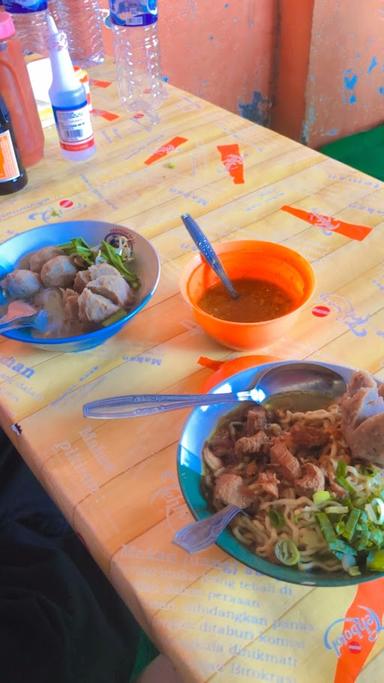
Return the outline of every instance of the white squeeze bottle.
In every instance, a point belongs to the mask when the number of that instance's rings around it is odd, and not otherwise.
[[[49,51],[52,70],[52,83],[49,89],[49,93],[60,142],[61,151],[64,158],[74,161],[86,160],[95,153],[95,144],[90,115],[85,88],[76,77],[68,50],[68,44],[66,34],[62,31],[58,31],[53,17],[49,15],[47,19],[49,32]]]

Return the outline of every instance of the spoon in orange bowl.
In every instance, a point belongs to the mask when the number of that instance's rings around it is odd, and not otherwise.
[[[217,275],[232,298],[236,300],[240,296],[228,276],[219,258],[207,237],[193,218],[188,214],[183,214],[181,218],[192,239],[198,248],[200,253],[208,264]]]

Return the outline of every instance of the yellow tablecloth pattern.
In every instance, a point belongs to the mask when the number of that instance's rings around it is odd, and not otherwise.
[[[98,219],[129,226],[151,239],[160,254],[162,269],[160,287],[148,306],[116,337],[97,349],[75,355],[38,351],[2,338],[0,345],[0,420],[26,461],[83,540],[103,570],[159,648],[170,656],[187,683],[269,681],[276,683],[334,683],[339,652],[336,641],[357,588],[317,589],[279,583],[244,567],[216,547],[192,558],[172,544],[173,533],[192,518],[182,498],[176,475],[176,448],[187,410],[128,422],[88,421],[82,418],[81,405],[87,400],[121,393],[169,391],[197,392],[211,373],[197,363],[201,355],[222,360],[236,355],[207,338],[195,324],[179,293],[178,279],[194,248],[181,222],[180,213],[191,213],[213,241],[256,238],[281,242],[301,252],[312,262],[317,278],[316,292],[291,333],[262,352],[280,358],[314,358],[365,368],[384,379],[384,184],[303,146],[168,85],[168,98],[160,109],[160,123],[152,125],[142,116],[128,116],[120,109],[114,83],[106,87],[92,87],[97,156],[84,164],[70,164],[61,159],[55,131],[47,128],[45,160],[29,171],[29,185],[22,192],[0,199],[1,241],[26,229],[63,220]],[[305,222],[280,209],[285,204],[374,229],[361,241]],[[337,683],[380,683],[384,659],[382,634],[372,626],[373,649],[358,678],[337,679]],[[237,144],[244,165],[245,183],[234,184],[229,165],[223,165],[217,146]],[[157,149],[179,135],[187,141],[151,165],[144,163]],[[109,62],[92,73],[96,80],[113,81],[113,66]],[[336,622],[329,648],[323,638],[332,622]],[[323,306],[321,318],[314,307]]]

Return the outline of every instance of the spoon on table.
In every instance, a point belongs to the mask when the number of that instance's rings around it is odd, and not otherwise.
[[[36,308],[25,302],[17,300],[9,303],[6,314],[0,318],[0,334],[15,329],[27,327],[31,327],[41,332],[46,331],[48,324],[48,316],[46,311],[42,310],[38,311]]]
[[[186,228],[197,247],[207,263],[214,271],[221,281],[231,297],[236,300],[241,295],[239,295],[225,271],[221,262],[213,247],[200,227],[192,217],[188,214],[183,214],[181,218]]]
[[[346,389],[346,383],[343,377],[329,366],[305,361],[282,361],[257,374],[250,389],[236,392],[225,391],[225,384],[222,388],[223,393],[193,394],[136,394],[100,399],[83,405],[83,415],[88,418],[101,419],[119,419],[146,416],[184,408],[223,404],[232,404],[245,401],[259,403],[273,396],[284,394],[288,392],[310,393],[319,397],[319,402],[328,403],[330,399],[342,395]]]

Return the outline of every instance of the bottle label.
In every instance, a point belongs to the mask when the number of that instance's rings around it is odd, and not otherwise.
[[[4,7],[6,11],[16,14],[19,13],[27,13],[47,10],[47,0],[3,0]]]
[[[75,107],[52,107],[59,136],[61,149],[75,152],[84,150],[94,146],[94,139],[89,109],[87,101],[86,101]]]
[[[0,183],[4,183],[16,179],[20,176],[20,172],[15,153],[10,133],[8,130],[0,133]]]
[[[110,16],[113,23],[122,26],[146,26],[155,23],[158,18],[157,0],[110,0]]]

